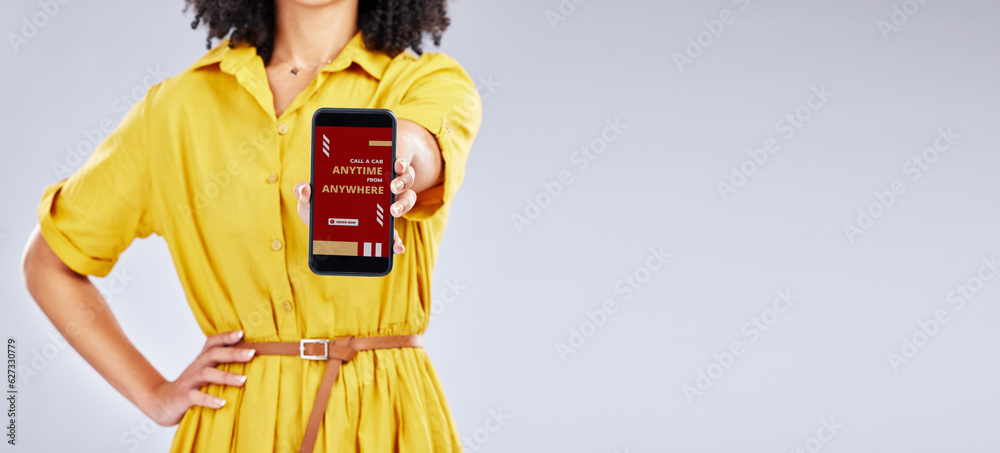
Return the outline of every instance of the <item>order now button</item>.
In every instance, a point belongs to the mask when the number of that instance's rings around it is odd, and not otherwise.
[[[328,225],[335,226],[358,226],[358,219],[347,219],[333,218],[329,218]]]

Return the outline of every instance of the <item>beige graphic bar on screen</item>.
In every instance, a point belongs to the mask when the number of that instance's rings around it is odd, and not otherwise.
[[[387,146],[391,147],[393,142],[389,141],[380,141],[370,140],[369,142],[369,146]]]
[[[354,256],[358,255],[358,242],[336,241],[322,241],[318,240],[313,242],[313,253],[320,255],[331,255]]]

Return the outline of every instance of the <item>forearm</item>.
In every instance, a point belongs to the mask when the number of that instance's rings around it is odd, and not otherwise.
[[[398,157],[408,157],[416,175],[411,189],[419,195],[423,191],[439,184],[443,181],[444,167],[442,156],[436,140],[432,134],[417,123],[403,119],[398,122],[397,139],[398,150],[397,151]]]
[[[126,336],[103,297],[87,277],[79,275],[65,265],[51,249],[36,226],[25,250],[22,267],[28,290],[44,313],[72,347],[119,392],[147,414],[150,397],[157,386],[166,381],[163,377],[134,346]]]

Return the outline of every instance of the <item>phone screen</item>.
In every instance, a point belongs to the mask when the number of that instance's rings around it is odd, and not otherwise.
[[[388,209],[395,198],[389,189],[393,176],[395,118],[382,109],[361,114],[357,108],[347,112],[340,109],[321,109],[314,117],[310,264],[315,273],[335,275],[383,275],[391,269],[393,221]]]

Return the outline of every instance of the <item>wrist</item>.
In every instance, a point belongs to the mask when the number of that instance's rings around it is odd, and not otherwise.
[[[162,404],[160,401],[161,389],[170,382],[162,377],[151,382],[143,387],[136,397],[136,406],[145,414],[155,421],[158,419],[157,414],[161,409]]]

